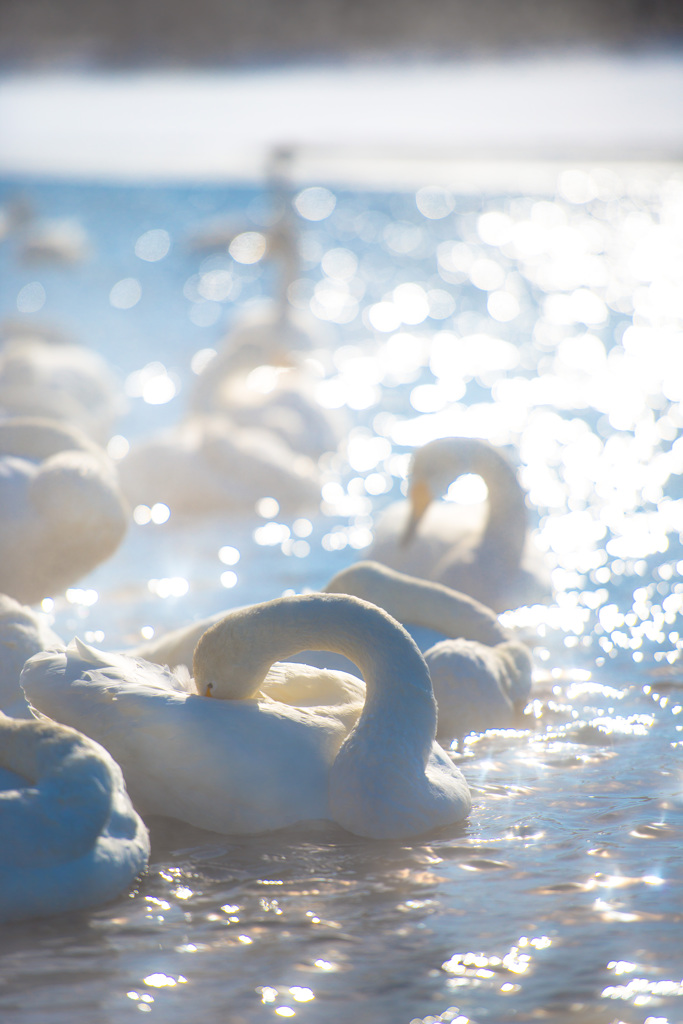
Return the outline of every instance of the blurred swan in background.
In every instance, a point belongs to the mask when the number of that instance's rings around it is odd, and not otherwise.
[[[2,332],[4,339],[0,348],[0,414],[49,417],[78,427],[92,440],[104,446],[111,437],[115,422],[124,410],[123,394],[114,373],[100,354],[82,345],[68,342],[53,332],[26,333],[26,326],[10,323],[4,325]]]
[[[493,727],[510,727],[518,721],[530,694],[532,679],[532,657],[526,645],[511,638],[492,611],[480,603],[441,584],[410,577],[371,561],[358,562],[335,575],[325,587],[323,592],[353,595],[380,607],[406,627],[423,651],[431,676],[438,709],[437,736],[451,739]],[[138,645],[128,653],[167,666],[191,665],[194,648],[203,633],[226,613],[221,612]],[[330,705],[347,700],[346,680],[336,696],[333,675],[341,672],[359,676],[360,668],[340,652],[309,649],[297,652],[285,660],[332,671],[324,685],[308,676],[307,700]],[[280,677],[277,700],[294,705],[301,704],[299,686],[286,673]],[[358,712],[363,703],[359,696]]]
[[[0,921],[5,922],[63,913],[103,904],[121,894],[147,865],[150,850],[147,830],[130,803],[119,767],[103,747],[71,728],[49,721],[17,721],[0,714]]]
[[[223,373],[220,351],[197,379],[197,386],[191,398],[191,408],[194,413],[223,413],[237,425],[244,427],[257,427],[269,431],[282,440],[295,452],[317,459],[323,454],[337,449],[344,432],[344,417],[336,410],[327,410],[319,403],[315,392],[322,375],[321,367],[317,371],[304,363],[291,361],[289,366],[266,364],[258,365],[249,371]],[[205,376],[210,382],[211,395],[201,381]]]
[[[197,376],[189,398],[190,414],[224,413],[241,426],[259,426],[274,431],[294,450],[315,458],[337,448],[346,430],[345,418],[339,410],[331,411],[322,406],[316,396],[316,388],[324,372],[329,340],[322,321],[292,305],[290,291],[300,274],[300,233],[292,203],[292,190],[288,178],[288,167],[292,157],[292,151],[281,146],[273,151],[268,172],[269,192],[272,208],[270,225],[262,232],[233,233],[232,243],[253,238],[263,247],[263,259],[274,263],[276,274],[275,293],[272,299],[251,304],[230,329],[213,357]]]
[[[201,827],[229,833],[261,832],[308,820],[332,820],[355,834],[378,838],[403,838],[456,822],[468,815],[471,800],[465,778],[435,741],[436,710],[429,673],[417,648],[399,624],[375,606],[346,595],[312,594],[277,599],[231,612],[203,634],[194,653],[194,685],[184,676],[124,655],[105,655],[74,640],[64,653],[42,653],[28,660],[21,682],[32,705],[60,720],[73,723],[104,744],[122,766],[129,790],[141,813],[167,814]],[[274,662],[299,650],[318,646],[342,652],[356,661],[368,685],[363,709],[353,729],[334,707],[296,707],[258,693]],[[296,674],[298,666],[279,665],[276,672],[285,677]]]
[[[551,592],[549,572],[530,543],[526,497],[513,468],[503,454],[488,442],[476,438],[448,437],[431,441],[416,451],[412,461],[407,500],[395,503],[379,518],[368,557],[410,574],[441,582],[472,596],[497,612],[546,600]],[[463,474],[477,474],[485,481],[489,496],[483,506],[459,506],[454,503],[434,500],[446,493],[450,484]]]
[[[53,264],[70,266],[83,262],[90,254],[90,246],[87,233],[81,221],[72,217],[62,218],[50,217],[29,220],[24,226],[19,247],[20,257],[24,263],[35,264]]]
[[[293,453],[284,442],[266,430],[241,428],[223,416],[193,416],[147,439],[135,443],[117,465],[122,490],[133,505],[163,502],[177,515],[206,515],[218,513],[251,512],[262,497],[274,497],[285,512],[312,511],[319,507],[321,484],[315,464],[305,456]]]
[[[0,711],[13,718],[30,718],[31,714],[19,682],[21,671],[26,660],[33,655],[45,650],[64,649],[64,643],[51,627],[47,615],[22,604],[5,594],[0,594]]]
[[[45,419],[25,417],[0,420],[0,590],[23,603],[32,604],[64,590],[112,554],[121,542],[127,526],[128,510],[120,492],[114,469],[103,450],[89,440],[76,428]]]

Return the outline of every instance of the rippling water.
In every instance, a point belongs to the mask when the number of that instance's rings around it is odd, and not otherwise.
[[[507,621],[533,640],[538,669],[523,729],[472,736],[454,754],[470,781],[475,805],[467,823],[419,842],[367,842],[325,825],[236,840],[155,820],[150,870],[119,902],[88,913],[6,927],[0,933],[0,1017],[5,1024],[123,1022],[146,1014],[166,1022],[200,1019],[253,1024],[285,1018],[315,1022],[565,1021],[663,1024],[683,1020],[682,896],[683,784],[683,678],[680,672],[683,498],[683,176],[679,168],[566,167],[548,193],[467,194],[429,185],[404,193],[359,193],[324,183],[295,195],[302,259],[290,299],[321,323],[319,398],[350,416],[348,446],[325,461],[324,503],[316,517],[286,520],[268,502],[240,521],[177,522],[172,510],[141,509],[116,557],[51,606],[58,631],[114,648],[220,609],[316,586],[364,552],[376,512],[399,496],[411,448],[441,433],[470,433],[512,447],[535,509],[539,542],[554,566],[555,604],[508,613]],[[193,374],[245,301],[272,292],[274,268],[258,257],[258,234],[267,228],[268,196],[253,188],[122,188],[4,181],[0,197],[7,207],[22,195],[38,225],[42,218],[77,220],[78,257],[74,263],[30,262],[17,228],[0,247],[0,306],[3,316],[58,326],[107,356],[129,397],[111,452],[179,418]],[[232,255],[216,243],[200,249],[196,237],[224,217],[247,237]],[[477,483],[462,480],[452,498],[475,500]]]

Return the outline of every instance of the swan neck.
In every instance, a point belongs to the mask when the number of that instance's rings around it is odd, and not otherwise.
[[[357,665],[366,683],[365,707],[356,729],[364,729],[363,720],[404,714],[420,719],[423,728],[415,728],[415,735],[428,736],[431,745],[436,725],[436,711],[428,669],[415,643],[402,627],[379,608],[357,598],[335,594],[312,594],[278,599],[231,613],[207,631],[196,646],[194,657],[194,674],[198,693],[204,694],[210,686],[212,695],[228,699],[253,698],[273,662],[289,658],[303,650],[326,650],[344,655]]]
[[[439,583],[410,576],[370,561],[355,564],[337,574],[325,587],[325,591],[352,594],[379,606],[400,622],[431,629],[449,638],[463,637],[494,643],[503,641],[507,634],[492,611],[475,599]]]
[[[503,455],[487,444],[482,444],[475,447],[468,471],[478,475],[484,480],[488,491],[487,512],[480,545],[488,551],[496,549],[512,563],[519,564],[527,533],[528,517],[524,491],[520,485],[514,468]],[[459,475],[466,470],[461,469]]]

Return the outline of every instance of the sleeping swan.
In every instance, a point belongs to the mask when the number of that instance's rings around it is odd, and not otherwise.
[[[405,626],[422,650],[430,672],[438,708],[437,735],[442,739],[461,737],[470,732],[514,726],[528,700],[531,688],[532,658],[527,647],[511,638],[492,611],[473,599],[440,584],[411,577],[374,562],[365,561],[356,563],[337,573],[323,589],[328,593],[346,593],[375,604]],[[129,653],[158,663],[174,666],[191,664],[194,647],[202,634],[226,613],[218,614],[144,642]],[[308,703],[333,704],[346,701],[346,689],[341,687],[335,696],[335,681],[342,678],[338,673],[360,674],[359,668],[346,657],[328,650],[304,650],[293,656],[292,661],[332,670],[325,678],[325,687],[312,676],[308,681]],[[301,704],[301,692],[291,676],[280,678],[277,698],[281,703]],[[360,693],[357,706],[359,712],[363,698]]]
[[[114,470],[103,450],[74,428],[45,419],[25,417],[0,420],[0,590],[23,603],[32,604],[69,586],[115,552],[127,528],[127,509],[118,487]]]
[[[428,627],[427,636],[444,635],[424,650],[424,657],[429,669],[438,709],[437,736],[458,739],[470,732],[513,726],[527,703],[531,689],[533,662],[528,646],[511,638],[492,611],[473,599],[441,584],[414,578],[370,561],[363,561],[339,572],[325,587],[326,592],[347,593],[372,601],[408,627],[420,646],[422,627]]]
[[[368,552],[369,557],[404,572],[440,582],[474,597],[497,612],[545,600],[550,596],[549,575],[537,553],[530,547],[526,499],[513,468],[499,450],[478,438],[448,437],[429,442],[415,453],[409,480],[408,499],[390,506],[378,522],[374,544]],[[486,506],[460,508],[453,503],[436,501],[461,474],[478,474],[489,489]]]
[[[12,921],[67,912],[105,903],[119,895],[148,864],[149,840],[146,829],[127,797],[120,769],[104,749],[72,728],[48,721],[17,721],[0,714],[0,921]]]
[[[122,655],[104,655],[76,641],[63,653],[42,653],[28,660],[21,682],[32,707],[78,727],[107,747],[122,767],[131,796],[140,812],[173,816],[197,826],[225,833],[257,833],[309,820],[332,820],[355,834],[375,838],[404,838],[457,822],[470,813],[470,794],[464,777],[435,741],[436,710],[429,673],[420,652],[403,628],[376,606],[345,595],[314,594],[280,598],[234,611],[212,626],[201,638],[194,653],[194,684],[160,667]],[[367,687],[362,713],[351,729],[334,707],[297,707],[257,693],[277,659],[318,646],[348,655],[362,671]],[[300,674],[298,666],[275,666],[284,676]]]

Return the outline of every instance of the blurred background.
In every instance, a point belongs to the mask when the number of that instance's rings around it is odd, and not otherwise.
[[[120,0],[3,0],[0,10],[0,58],[8,66],[62,65],[123,67],[140,66],[238,66],[255,62],[353,58],[368,60],[389,56],[436,58],[486,56],[543,47],[590,46],[639,47],[645,44],[671,44],[680,39],[683,23],[681,5],[673,0],[557,0],[551,3],[529,0],[507,3],[496,0],[395,0],[391,4],[358,0],[294,0],[288,4],[273,0],[239,3],[229,0],[202,0],[192,3],[162,0]]]

